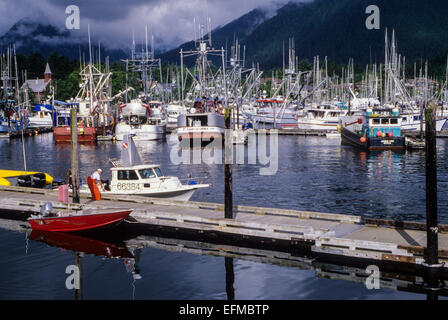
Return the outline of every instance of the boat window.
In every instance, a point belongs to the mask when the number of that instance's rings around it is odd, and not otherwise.
[[[420,116],[414,116],[414,121],[416,121],[420,120]]]
[[[187,119],[187,126],[191,127],[194,126],[206,126],[208,125],[208,121],[207,116],[188,116]]]
[[[373,124],[380,124],[380,119],[373,119]]]
[[[387,119],[381,119],[381,124],[389,124],[389,119],[385,118]]]
[[[407,121],[407,117],[403,117],[402,119],[403,121]]]
[[[146,179],[155,178],[156,176],[153,170],[151,169],[143,169],[138,171],[142,179]]]
[[[395,119],[390,119],[390,124],[398,124],[398,119],[394,118]]]
[[[154,167],[154,170],[156,173],[158,177],[163,177],[163,175],[160,169],[161,168],[156,167],[155,169]]]
[[[119,170],[118,173],[118,180],[139,180],[139,179],[135,171],[133,170]]]

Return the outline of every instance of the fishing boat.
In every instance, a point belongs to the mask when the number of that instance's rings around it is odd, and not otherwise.
[[[407,110],[401,113],[402,121],[402,129],[408,131],[418,131],[421,129],[425,132],[425,121],[423,118],[423,123],[421,123],[421,118],[420,111],[417,110],[413,112]],[[436,123],[436,131],[438,132],[442,130],[447,122],[448,121],[448,117],[443,117],[439,114],[437,114]]]
[[[402,120],[397,109],[367,109],[365,115],[359,116],[341,117],[340,123],[341,135],[341,144],[349,145],[366,150],[405,150],[405,138],[402,134],[401,125]]]
[[[89,111],[86,111],[87,104],[84,102],[79,102],[79,110],[81,111],[77,116],[77,134],[79,143],[88,142],[92,143],[96,141],[97,137],[97,130],[95,126],[95,117],[91,115]],[[71,129],[70,122],[66,115],[62,114],[57,116],[57,125],[53,129],[53,135],[56,142],[71,142]]]
[[[184,57],[196,57],[196,73],[192,80],[191,97],[193,101],[193,105],[187,105],[188,113],[182,114],[178,117],[178,126],[177,131],[178,139],[185,147],[189,144],[194,146],[196,141],[200,141],[200,145],[205,145],[216,139],[220,139],[224,142],[225,124],[223,112],[224,110],[223,104],[224,100],[220,98],[218,87],[225,87],[224,80],[225,77],[220,77],[220,81],[214,74],[213,68],[210,63],[210,55],[220,56],[222,63],[222,70],[225,70],[225,55],[223,49],[217,50],[212,48],[210,24],[208,25],[209,31],[209,36],[207,41],[202,33],[200,37],[195,43],[197,49],[186,51],[181,50],[181,70],[183,69],[184,61]],[[182,77],[182,88],[184,87],[183,74]],[[181,95],[183,101],[183,89]]]
[[[29,128],[38,129],[49,129],[53,127],[52,109],[52,105],[46,105],[38,104],[34,107],[33,111],[33,115],[27,118],[29,122],[28,126]]]
[[[77,210],[60,210],[55,212],[50,203],[48,203],[42,207],[41,212],[37,215],[33,215],[27,220],[33,230],[49,231],[56,232],[74,232],[90,230],[100,228],[117,224],[124,220],[134,210],[122,209],[84,209],[79,211]]]
[[[310,130],[323,130],[336,131],[339,124],[340,117],[353,115],[356,113],[352,111],[349,113],[348,109],[337,106],[333,104],[323,104],[307,109],[305,117],[299,117],[297,121],[298,127],[299,129]]]
[[[202,142],[207,143],[215,139],[219,139],[224,140],[225,126],[224,117],[218,113],[210,112],[204,113],[197,113],[181,114],[178,118],[178,124],[177,133],[179,141],[186,141],[192,143],[196,140],[200,140]]]
[[[173,103],[169,103],[167,106],[167,124],[168,128],[173,129],[177,128],[177,124],[178,118],[181,114],[185,114],[188,112],[187,111],[186,107],[180,104]]]
[[[125,135],[132,135],[136,141],[140,140],[147,141],[163,139],[166,133],[166,121],[158,108],[156,107],[151,108],[151,106],[142,102],[140,99],[136,99],[128,103],[120,106],[121,112],[120,120],[117,124],[115,130],[115,136],[118,141],[123,141]],[[152,103],[153,107],[158,104]]]
[[[279,99],[257,99],[255,106],[256,113],[248,113],[246,109],[243,113],[247,118],[256,123],[257,122],[259,127],[273,127],[278,128],[297,127],[297,120],[295,107],[289,106],[287,101]]]

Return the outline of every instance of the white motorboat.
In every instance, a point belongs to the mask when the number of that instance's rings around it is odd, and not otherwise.
[[[111,179],[110,183],[100,190],[101,194],[108,195],[136,195],[184,201],[188,201],[196,190],[202,188],[206,188],[210,186],[209,184],[198,184],[194,182],[187,184],[182,184],[178,177],[174,177],[164,176],[159,165],[138,165],[134,166],[119,166],[111,168]],[[80,187],[80,193],[90,193],[89,187],[86,184]]]
[[[120,161],[112,161],[114,167],[110,168],[111,175],[111,179],[109,183],[105,183],[100,191],[103,195],[135,195],[176,200],[181,201],[188,201],[196,190],[209,187],[209,184],[199,184],[195,181],[191,180],[186,184],[182,184],[178,177],[168,176],[164,176],[159,165],[153,164],[143,164],[131,137],[126,135],[123,142]],[[80,193],[89,193],[91,192],[87,184],[80,187]]]

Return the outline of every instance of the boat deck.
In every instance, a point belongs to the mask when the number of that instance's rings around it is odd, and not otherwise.
[[[50,190],[15,187],[0,187],[0,208],[8,210],[31,212],[39,212],[41,206],[47,202],[52,202],[55,209],[78,208],[93,209],[120,208],[135,209],[131,216],[139,226],[145,226],[176,233],[177,238],[185,234],[217,240],[226,239],[226,243],[235,243],[240,244],[245,241],[256,242],[259,249],[280,248],[287,251],[306,251],[311,255],[323,255],[335,259],[342,258],[381,263],[398,263],[417,266],[424,265],[423,251],[426,244],[426,224],[412,222],[401,224],[390,220],[364,219],[359,216],[269,208],[242,206],[234,206],[234,219],[224,219],[224,206],[220,204],[196,202],[181,202],[135,196],[105,196],[99,201],[92,201],[88,196],[82,196],[80,205],[58,202],[58,192]],[[441,262],[448,262],[448,226],[440,225],[439,242],[439,258]]]

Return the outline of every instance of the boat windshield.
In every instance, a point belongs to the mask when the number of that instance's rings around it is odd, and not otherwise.
[[[142,179],[146,179],[155,178],[156,176],[153,170],[154,169],[143,169],[138,171]]]
[[[156,173],[158,177],[163,177],[162,170],[161,172],[160,168],[156,167],[155,169],[154,167],[154,170]]]

